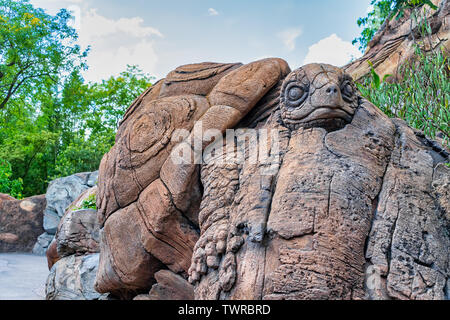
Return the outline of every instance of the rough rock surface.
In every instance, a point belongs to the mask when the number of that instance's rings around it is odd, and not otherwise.
[[[281,141],[279,169],[266,171],[263,164],[253,165],[246,162],[230,166],[230,162],[216,159],[202,168],[202,182],[205,189],[199,217],[202,233],[194,251],[189,279],[196,284],[196,299],[444,299],[449,275],[449,222],[445,216],[446,212],[441,203],[448,203],[448,193],[444,191],[450,175],[450,169],[437,162],[449,161],[448,153],[409,128],[402,121],[389,119],[374,106],[363,99],[349,99],[356,91],[346,97],[343,82],[345,78],[338,69],[319,70],[314,66],[306,66],[287,77],[283,86],[280,118],[288,130],[288,142]],[[339,125],[334,111],[338,108],[346,110],[345,104],[353,100],[355,113],[342,129],[331,126],[329,120]],[[309,97],[300,102],[289,91],[293,80],[295,87],[309,87]],[[324,93],[329,105],[328,120],[321,119]],[[275,128],[279,122],[268,121],[263,128]],[[340,88],[341,94],[333,95],[333,88]]]
[[[443,48],[450,54],[450,0],[431,0],[438,7],[437,11],[425,6],[425,14],[422,7],[418,9],[418,17],[417,21],[423,21],[425,18],[431,27],[431,35],[424,38],[416,21],[411,16],[411,9],[406,9],[403,17],[399,19],[395,18],[386,21],[368,45],[368,47],[363,57],[351,63],[344,67],[347,72],[352,75],[355,80],[360,79],[370,73],[371,68],[368,61],[372,62],[377,73],[382,78],[386,75],[391,75],[395,78],[401,78],[401,74],[399,74],[399,68],[403,63],[413,61],[415,53],[413,46],[419,44],[422,50],[429,52]]]
[[[105,295],[100,294],[93,289],[98,265],[99,254],[92,254],[80,256],[72,255],[61,259],[53,266],[48,277],[45,290],[47,300],[93,300],[106,299]]]
[[[177,145],[192,150],[188,143],[209,129],[215,129],[220,136],[228,129],[233,127],[290,71],[286,62],[280,59],[266,59],[245,65],[205,63],[179,67],[137,99],[125,114],[117,133],[116,144],[101,162],[97,197],[98,217],[103,227],[100,263],[96,286],[99,292],[128,292],[148,291],[154,282],[154,273],[166,266],[170,270],[187,278],[193,248],[199,236],[197,214],[201,196],[198,180],[199,168],[194,164],[178,164],[172,161],[171,152],[177,153],[181,149],[173,149]],[[199,147],[200,151],[208,146],[208,141],[202,141]],[[182,129],[186,135],[182,137],[177,129]]]
[[[89,188],[94,186],[97,178],[98,172],[92,173],[80,173],[67,177],[56,179],[50,183],[46,193],[47,205],[44,217],[44,228],[47,233],[51,234],[55,234],[60,220],[64,214],[68,206],[84,191]]]
[[[96,194],[97,190],[96,186],[83,192],[67,209],[59,224],[57,232],[55,237],[58,257],[65,257],[74,254],[80,255],[99,252],[100,234],[100,228],[97,219],[97,211],[93,209],[81,209],[83,202],[89,197]]]
[[[97,222],[97,211],[90,209],[78,210],[68,211],[61,222],[56,238],[57,248],[58,255],[62,257],[68,256],[74,254],[94,253],[99,252],[100,233],[99,226]]]
[[[450,168],[443,164],[450,161],[446,148],[411,129],[402,121],[390,119],[375,106],[360,97],[350,76],[341,69],[328,65],[311,64],[290,72],[286,63],[278,59],[266,59],[242,66],[232,65],[224,72],[224,64],[206,64],[210,69],[204,79],[205,64],[182,66],[168,75],[184,78],[179,87],[173,87],[174,95],[160,95],[169,85],[163,79],[136,100],[127,112],[119,128],[115,146],[102,160],[99,177],[98,218],[102,226],[100,260],[95,289],[128,298],[150,290],[149,295],[139,295],[136,299],[167,298],[172,287],[185,284],[175,273],[195,285],[195,299],[443,299],[447,297],[450,274],[449,200]],[[178,163],[174,155],[194,149],[194,158],[202,151],[211,152],[200,164]],[[232,139],[218,140],[229,128],[239,128]],[[203,135],[207,129],[217,129],[214,142]],[[180,139],[174,136],[177,128],[185,129],[188,134]],[[189,87],[188,81],[195,81],[195,86]]]
[[[384,177],[383,186],[379,195],[371,232],[369,236],[366,257],[370,265],[369,279],[375,286],[369,293],[370,298],[379,299],[387,296],[398,299],[419,299],[424,300],[448,298],[448,283],[450,272],[450,240],[449,236],[450,226],[448,212],[450,168],[441,163],[437,164],[432,150],[424,146],[422,141],[423,137],[409,128],[402,121],[394,121],[397,131],[395,138],[395,148],[391,155],[389,164]]]
[[[45,233],[40,236],[33,249],[33,253],[41,255],[45,254],[46,251],[56,233],[59,223],[69,205],[75,201],[84,191],[96,185],[98,175],[98,171],[90,173],[78,173],[74,175],[57,179],[50,183],[46,193],[47,205],[44,212],[44,220],[43,225]]]
[[[82,209],[83,202],[97,192],[97,186],[86,190],[73,202],[69,205],[59,223],[57,232],[46,253],[50,274],[47,281],[46,290],[46,299],[51,300],[94,300],[107,297],[100,294],[94,289],[95,279],[99,263],[99,255],[100,229],[97,217],[97,211],[94,209]]]
[[[4,201],[16,200],[15,198],[7,194],[0,193],[0,203]]]
[[[192,285],[182,277],[168,270],[161,270],[156,272],[154,276],[157,283],[154,284],[148,295],[139,295],[132,300],[194,300],[194,289]]]
[[[45,232],[39,236],[32,250],[32,253],[36,255],[45,255],[47,250],[52,242],[53,238],[54,240],[54,235],[51,235]]]
[[[46,204],[45,195],[29,197],[23,200],[7,199],[3,201],[0,201],[0,252],[30,252],[37,238],[43,231],[42,225],[44,208]]]

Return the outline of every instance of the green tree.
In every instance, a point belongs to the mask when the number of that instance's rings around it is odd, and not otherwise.
[[[11,164],[7,161],[3,159],[0,159],[0,193],[4,193],[9,194],[14,197],[20,199],[22,198],[23,182],[20,178],[18,179],[12,179],[12,171]]]
[[[112,77],[99,83],[93,83],[85,84],[80,76],[76,74],[72,75],[71,79],[67,82],[63,92],[62,102],[63,108],[68,113],[65,119],[69,125],[64,131],[63,135],[65,142],[65,146],[57,156],[54,177],[72,174],[77,172],[97,170],[102,157],[113,146],[118,123],[129,105],[147,88],[151,85],[152,78],[143,72],[136,66],[128,66],[126,70],[116,77]]]
[[[80,47],[76,44],[77,32],[67,24],[71,18],[70,13],[62,9],[56,16],[47,15],[42,9],[36,9],[26,0],[0,0],[0,109],[3,109],[10,100],[17,96],[27,96],[30,91],[38,92],[47,88],[49,82],[56,84],[61,74],[72,70],[83,65],[82,58],[86,56],[87,52],[81,52]]]
[[[62,10],[54,16],[46,14],[43,10],[33,7],[28,0],[0,0],[0,157],[7,160],[12,165],[12,179],[23,179],[24,193],[29,195],[44,192],[47,184],[47,173],[52,171],[52,159],[57,157],[49,151],[58,144],[58,127],[54,129],[47,111],[55,107],[55,98],[60,90],[61,84],[66,74],[85,67],[83,60],[88,51],[82,52],[76,42],[78,37],[75,30],[69,26],[70,15],[67,11]]]
[[[49,181],[57,177],[68,175],[78,172],[96,170],[104,153],[108,151],[114,142],[117,123],[130,103],[150,85],[151,78],[134,66],[130,66],[117,77],[112,77],[99,83],[86,83],[81,73],[87,67],[84,62],[87,52],[82,52],[77,44],[77,32],[69,26],[70,15],[65,9],[54,16],[46,14],[42,9],[35,8],[26,0],[0,0],[0,158],[8,161],[11,168],[8,174],[8,181],[23,181],[23,196],[45,193]]]
[[[450,82],[448,81],[450,69],[449,61],[443,49],[435,52],[427,53],[416,46],[416,55],[417,61],[408,62],[400,67],[400,73],[404,76],[401,81],[391,83],[381,80],[372,67],[371,76],[363,79],[362,83],[357,85],[362,95],[379,107],[383,112],[389,116],[403,119],[411,126],[422,131],[429,137],[441,136],[446,144],[450,145]]]
[[[12,179],[21,179],[24,183],[24,195],[32,195],[45,192],[46,186],[48,181],[46,175],[50,171],[51,161],[51,146],[55,144],[58,136],[57,134],[42,130],[37,129],[32,126],[24,126],[8,131],[9,138],[2,142],[0,150],[0,158],[7,159],[13,168]]]
[[[133,101],[137,97],[147,88],[151,85],[152,77],[144,73],[136,66],[128,65],[126,70],[121,73],[118,77],[112,77],[99,83],[89,86],[92,94],[89,98],[93,105],[93,115],[96,124],[106,130],[111,128],[115,130],[124,113],[127,108]]]

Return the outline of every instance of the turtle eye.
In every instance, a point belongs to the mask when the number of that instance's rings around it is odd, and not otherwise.
[[[341,87],[341,91],[343,99],[348,102],[352,102],[352,100],[354,93],[354,89],[350,81],[349,80],[345,80],[342,84]]]
[[[289,90],[289,99],[292,100],[297,100],[302,97],[304,92],[303,92],[302,88],[298,87],[294,87]]]
[[[286,91],[286,99],[289,105],[290,106],[294,107],[298,106],[302,103],[303,103],[306,98],[308,94],[308,89],[294,82],[287,86]]]

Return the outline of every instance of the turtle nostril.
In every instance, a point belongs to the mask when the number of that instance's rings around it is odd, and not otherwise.
[[[334,86],[331,86],[326,89],[326,93],[331,94],[335,94],[339,91],[338,90],[337,86],[333,85]]]

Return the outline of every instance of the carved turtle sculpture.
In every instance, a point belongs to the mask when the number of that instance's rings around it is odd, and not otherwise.
[[[236,161],[239,150],[248,154],[253,145],[268,143],[268,150],[274,148],[274,141],[267,141],[259,130],[253,141],[239,148],[224,145],[224,151],[201,168],[201,181],[204,189],[199,218],[201,235],[194,249],[189,281],[195,285],[195,299],[445,299],[449,276],[449,221],[442,216],[442,212],[448,212],[449,195],[438,190],[450,182],[450,170],[442,163],[449,160],[447,152],[408,127],[403,121],[389,119],[378,108],[359,96],[351,77],[338,68],[329,65],[311,64],[297,69],[288,75],[281,86],[279,108],[274,110],[271,117],[257,128],[279,131],[278,147],[274,149],[274,162]],[[249,129],[237,134],[237,141],[245,141]]]
[[[448,237],[442,212],[448,212],[448,196],[441,185],[450,183],[450,170],[440,162],[448,161],[448,154],[442,147],[409,128],[400,120],[391,120],[373,105],[360,97],[350,76],[338,68],[323,64],[307,65],[291,72],[286,62],[280,59],[265,59],[244,65],[205,63],[179,67],[149,89],[130,106],[119,126],[115,145],[101,162],[98,183],[97,208],[102,230],[100,262],[96,282],[96,291],[129,298],[152,287],[155,272],[166,268],[189,279],[195,287],[195,299],[279,299],[442,298],[449,276]],[[210,147],[223,150],[201,165],[193,160],[179,164],[173,156],[183,150],[193,150],[194,158]],[[213,128],[221,134],[232,128],[238,129],[234,138],[223,144],[202,137]],[[269,161],[249,161],[254,145],[263,145],[269,153]],[[276,132],[275,136],[267,140],[268,132]]]
[[[98,181],[98,218],[103,228],[100,263],[96,285],[97,291],[122,294],[149,288],[152,284],[153,274],[164,265],[176,273],[187,273],[194,245],[198,238],[198,228],[197,211],[201,197],[198,182],[199,165],[194,164],[176,165],[169,156],[176,145],[182,143],[182,139],[176,135],[181,130],[192,134],[186,140],[195,138],[194,128],[200,123],[202,132],[213,129],[222,132],[237,125],[262,98],[290,72],[289,65],[282,59],[265,59],[245,65],[236,64],[201,63],[179,67],[142,94],[127,110],[119,126],[115,146],[102,159]]]

